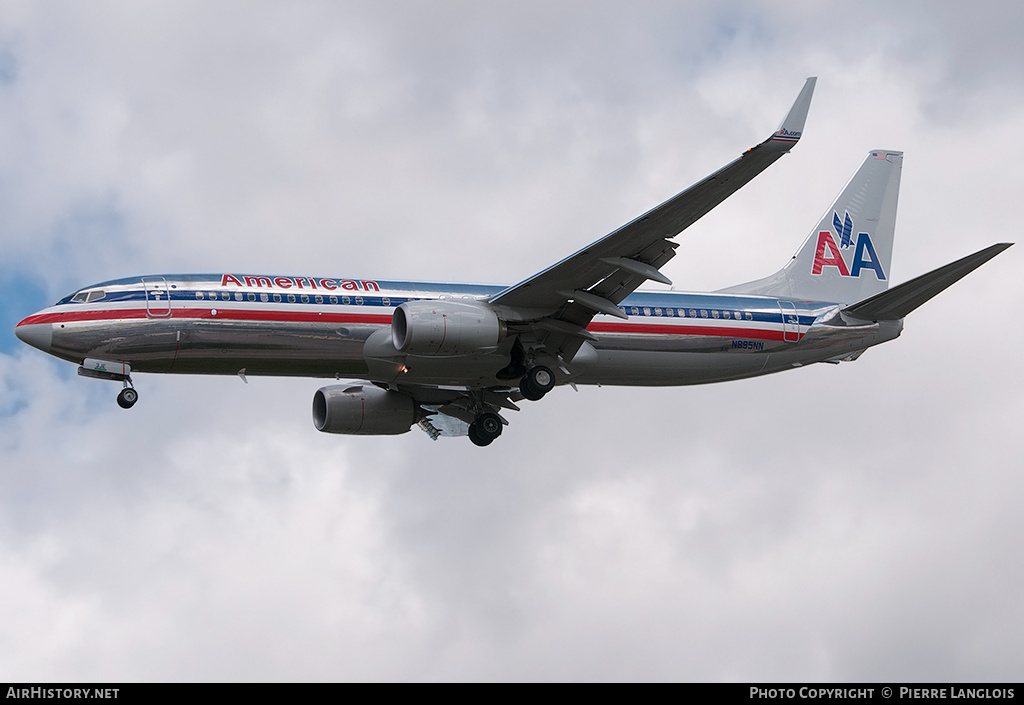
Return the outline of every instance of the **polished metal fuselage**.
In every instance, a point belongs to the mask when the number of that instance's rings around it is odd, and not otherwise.
[[[262,375],[362,379],[393,385],[408,384],[472,389],[510,386],[498,373],[510,363],[507,345],[486,354],[452,357],[417,357],[399,354],[390,343],[390,325],[393,309],[405,301],[456,298],[486,301],[503,287],[324,278],[229,275],[166,275],[113,281],[88,287],[19,323],[18,336],[56,356],[80,364],[86,357],[129,364],[133,371],[154,373]],[[661,291],[634,293],[620,304],[626,320],[598,314],[587,330],[595,339],[584,344],[572,360],[550,360],[562,383],[625,385],[682,385],[715,382],[766,374],[821,361],[837,361],[900,335],[901,322],[878,323],[844,320],[838,304],[730,294],[697,294]]]

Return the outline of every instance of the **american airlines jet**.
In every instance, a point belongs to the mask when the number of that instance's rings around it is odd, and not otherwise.
[[[428,283],[330,276],[282,276],[235,272],[206,275],[156,275],[121,279],[88,286],[18,323],[15,334],[26,343],[79,366],[79,375],[122,382],[118,403],[125,409],[137,403],[132,372],[303,376],[345,380],[316,390],[312,403],[315,429],[340,434],[401,434],[417,425],[432,437],[465,435],[483,447],[502,435],[506,411],[517,411],[522,400],[539,401],[557,385],[692,385],[764,375],[819,362],[837,363],[857,359],[867,348],[899,337],[904,316],[1012,244],[997,244],[892,288],[889,277],[902,158],[900,151],[873,149],[792,259],[782,269],[766,278],[714,292],[637,291],[647,281],[671,284],[660,270],[675,254],[675,237],[786,153],[800,140],[815,84],[810,77],[777,132],[707,178],[576,253],[511,287]]]

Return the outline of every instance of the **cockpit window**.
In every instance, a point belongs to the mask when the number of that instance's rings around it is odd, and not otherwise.
[[[83,290],[73,295],[70,300],[76,303],[87,303],[102,299],[106,295],[104,290]]]

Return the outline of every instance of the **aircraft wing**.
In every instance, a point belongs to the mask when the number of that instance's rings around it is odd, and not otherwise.
[[[798,97],[777,131],[726,166],[603,238],[547,269],[495,295],[490,303],[519,311],[524,320],[535,321],[544,346],[566,359],[571,359],[588,335],[584,330],[595,314],[602,313],[625,318],[616,305],[647,280],[670,283],[658,270],[674,256],[677,244],[670,240],[695,222],[789,151],[801,136],[816,81],[813,77],[807,79]]]

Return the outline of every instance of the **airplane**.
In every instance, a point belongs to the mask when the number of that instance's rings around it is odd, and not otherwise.
[[[118,405],[130,409],[138,399],[131,373],[304,376],[342,381],[315,391],[312,408],[315,429],[330,433],[368,435],[408,433],[416,425],[435,440],[441,436],[468,436],[476,446],[487,446],[503,433],[506,411],[519,411],[522,400],[538,401],[558,385],[691,385],[753,377],[820,363],[854,361],[868,348],[899,337],[907,314],[1014,243],[998,243],[892,288],[888,287],[903,153],[893,150],[873,149],[787,265],[768,277],[709,293],[637,289],[647,281],[672,286],[660,269],[676,254],[675,237],[791,150],[801,137],[817,79],[810,77],[777,131],[718,171],[585,248],[517,284],[508,287],[348,278],[231,273],[129,277],[85,287],[17,323],[15,334],[30,346],[79,365],[79,375],[122,382]]]

